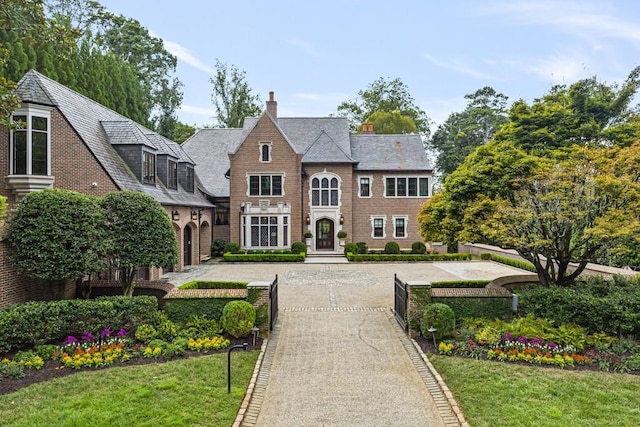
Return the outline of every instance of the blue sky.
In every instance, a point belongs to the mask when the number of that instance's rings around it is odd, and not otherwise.
[[[325,116],[335,112],[340,102],[353,98],[377,78],[400,78],[408,87],[417,104],[438,125],[453,112],[465,109],[464,95],[488,85],[508,96],[510,102],[521,98],[529,102],[543,95],[555,84],[572,83],[582,78],[594,76],[609,83],[622,82],[633,68],[640,65],[640,2],[595,0],[543,1],[526,0],[388,1],[343,0],[303,1],[226,1],[184,0],[180,2],[164,0],[99,0],[109,10],[135,19],[165,41],[166,48],[178,57],[177,75],[184,84],[184,101],[178,117],[188,124],[199,126],[213,123],[212,86],[208,79],[213,76],[216,59],[244,70],[250,87],[265,102],[269,91],[274,91],[280,116]]]

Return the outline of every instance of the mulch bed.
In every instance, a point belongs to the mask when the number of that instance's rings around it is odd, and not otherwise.
[[[93,371],[123,367],[162,363],[168,362],[162,357],[156,359],[139,357],[121,363],[117,363],[110,367],[94,368],[85,368],[78,370],[63,367],[58,361],[47,360],[41,370],[29,369],[24,370],[25,376],[22,378],[9,378],[5,377],[0,380],[0,395],[11,393],[29,385],[47,381],[51,379],[75,374],[79,372]],[[219,353],[226,353],[231,346],[240,345],[247,341],[249,345],[247,350],[260,349],[263,341],[262,338],[257,338],[255,347],[252,346],[253,342],[253,338],[240,338],[226,337],[231,341],[231,345],[227,349],[202,352],[187,350],[184,356],[174,358],[170,360],[178,360],[193,357],[199,357]],[[0,355],[0,359],[7,358],[11,359],[14,354]]]

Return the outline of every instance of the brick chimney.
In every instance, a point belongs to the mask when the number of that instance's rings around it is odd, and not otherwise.
[[[369,122],[363,122],[362,125],[361,134],[375,134],[373,126],[373,123]]]
[[[269,99],[266,103],[266,107],[267,111],[271,116],[274,120],[277,120],[277,103],[274,99],[274,92],[270,90],[269,95]]]

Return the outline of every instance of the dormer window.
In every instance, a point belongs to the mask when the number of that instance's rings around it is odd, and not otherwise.
[[[173,189],[177,189],[178,177],[178,167],[177,162],[170,160],[168,160],[167,181],[167,187]]]
[[[263,142],[261,143],[260,144],[260,162],[266,163],[271,162],[271,143],[269,142]]]
[[[36,110],[32,108],[27,108],[18,111],[12,118],[17,124],[17,128],[11,131],[11,152],[10,175],[36,175],[47,176],[51,174],[50,169],[50,111],[44,110]]]
[[[194,193],[194,168],[192,167],[187,167],[186,170],[186,181],[185,190],[189,192]]]
[[[155,184],[156,168],[156,158],[155,154],[147,151],[143,151],[143,165],[142,163],[143,171],[143,184]]]

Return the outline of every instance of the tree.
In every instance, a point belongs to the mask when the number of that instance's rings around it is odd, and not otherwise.
[[[174,229],[167,213],[159,203],[150,196],[140,192],[130,191],[119,191],[107,194],[100,203],[106,219],[109,246],[108,255],[111,263],[119,272],[124,295],[129,296],[133,295],[135,284],[134,280],[139,267],[165,267],[174,265],[177,261],[177,246]]]
[[[457,168],[470,153],[480,146],[487,143],[493,136],[497,129],[508,121],[506,110],[507,96],[497,92],[492,87],[484,87],[471,94],[464,95],[468,102],[464,111],[451,114],[444,123],[440,125],[429,140],[428,146],[438,152],[436,167],[443,180]]]
[[[105,240],[104,217],[96,200],[80,193],[59,189],[53,189],[30,193],[21,200],[8,222],[4,236],[8,244],[8,254],[18,272],[33,278],[41,279],[49,282],[53,298],[60,298],[66,281],[82,279],[84,275],[104,270]]]
[[[636,247],[640,241],[640,184],[637,179],[638,171],[629,176],[620,166],[621,157],[639,159],[640,144],[624,150],[615,149],[615,157],[606,153],[606,149],[580,150],[571,159],[542,171],[533,178],[524,180],[512,199],[500,199],[491,219],[485,222],[482,228],[484,234],[504,247],[515,249],[520,256],[534,264],[541,283],[547,286],[551,285],[566,286],[574,282],[589,262],[593,262],[598,254],[618,247],[620,242],[634,241]]]
[[[230,66],[217,60],[215,77],[208,80],[213,84],[212,101],[216,110],[217,127],[226,128],[242,128],[245,117],[254,117],[260,114],[262,110],[260,99],[258,95],[253,95],[251,89],[245,79],[245,71],[242,71],[233,65]]]
[[[196,130],[195,124],[192,126],[187,124],[180,121],[177,121],[174,126],[172,137],[170,139],[177,143],[181,143],[185,141],[190,137],[195,134]]]
[[[367,121],[373,124],[373,129],[376,134],[406,134],[417,133],[417,128],[412,118],[407,116],[403,116],[397,109],[393,111],[379,111],[370,115]],[[361,124],[357,130],[361,133]]]
[[[372,114],[378,112],[392,112],[397,110],[403,116],[410,117],[413,121],[419,133],[425,135],[429,135],[429,127],[430,121],[425,112],[415,105],[415,101],[410,94],[407,86],[398,78],[391,80],[380,78],[369,85],[367,89],[358,92],[358,98],[342,102],[337,108],[339,114],[348,118],[352,130],[356,130],[363,122],[368,121]]]

